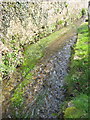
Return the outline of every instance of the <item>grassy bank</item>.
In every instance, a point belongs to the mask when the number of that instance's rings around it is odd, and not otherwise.
[[[19,107],[23,104],[24,100],[24,96],[23,98],[24,92],[24,87],[26,86],[31,82],[33,82],[33,78],[32,80],[33,75],[31,71],[31,70],[35,69],[36,66],[38,62],[45,54],[45,50],[46,48],[49,44],[57,39],[59,38],[57,37],[61,37],[59,36],[69,31],[70,29],[70,27],[66,27],[64,28],[63,28],[60,30],[53,33],[47,37],[46,37],[42,39],[36,43],[28,46],[25,48],[24,57],[24,61],[22,66],[21,69],[23,77],[23,80],[14,91],[13,97],[11,99],[12,103],[14,107]]]
[[[64,118],[88,118],[88,73],[90,73],[89,69],[88,68],[88,36],[89,38],[88,33],[88,27],[87,23],[82,24],[78,30],[78,37],[76,45],[74,49],[75,53],[73,56],[72,61],[71,59],[70,69],[69,73],[66,79],[66,89],[67,87],[66,99],[65,104],[63,108],[64,114]],[[66,107],[67,106],[69,107]]]
[[[47,37],[44,38],[40,40],[36,43],[28,46],[29,47],[26,47],[24,54],[24,58],[25,58],[24,62],[22,66],[23,72],[24,70],[24,74],[25,76],[28,72],[29,71],[33,69],[37,63],[45,54],[45,50],[48,45],[52,42],[58,39],[60,36],[61,35],[67,32],[69,32],[67,31],[71,28],[69,27],[65,28],[67,27],[63,28],[60,30],[53,33]]]

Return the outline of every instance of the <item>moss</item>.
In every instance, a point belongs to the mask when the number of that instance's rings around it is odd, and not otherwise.
[[[79,95],[72,100],[72,102],[73,106],[66,108],[64,112],[64,117],[67,118],[88,118],[88,96],[85,94],[81,94]]]
[[[64,115],[64,117],[67,118],[80,118],[80,117],[82,114],[82,112],[78,109],[75,107],[69,107],[65,110]]]

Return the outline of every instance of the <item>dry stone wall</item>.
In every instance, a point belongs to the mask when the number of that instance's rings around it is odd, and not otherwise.
[[[38,1],[26,2],[0,2],[0,15],[1,13],[0,20],[0,31],[1,42],[0,47],[3,43],[6,49],[0,51],[8,51],[11,53],[16,53],[13,55],[17,57],[15,64],[14,62],[14,66],[17,66],[17,64],[20,64],[20,58],[22,62],[22,55],[23,47],[28,44],[31,44],[36,42],[40,39],[44,37],[58,29],[59,29],[64,26],[66,22],[69,24],[79,17],[80,15],[81,9],[85,7],[85,5],[81,0],[79,1],[73,2],[72,0],[64,1],[49,1],[43,0],[45,1],[39,0]],[[12,63],[15,60],[11,60],[11,65]]]

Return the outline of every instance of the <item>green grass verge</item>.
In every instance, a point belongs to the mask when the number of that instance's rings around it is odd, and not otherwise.
[[[88,72],[90,72],[88,68],[88,36],[89,38],[88,33],[88,27],[87,23],[83,24],[82,24],[80,28],[78,30],[78,38],[74,51],[75,49],[75,53],[72,60],[71,61],[70,70],[69,74],[66,79],[68,93],[70,93],[67,95],[73,94],[74,97],[67,96],[68,99],[69,97],[68,101],[72,103],[72,105],[64,110],[64,117],[67,118],[88,118]]]

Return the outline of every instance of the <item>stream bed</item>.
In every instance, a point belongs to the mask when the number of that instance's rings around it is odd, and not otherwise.
[[[48,94],[46,99],[45,100],[44,106],[40,109],[39,115],[44,118],[52,118],[55,116],[52,116],[52,113],[58,113],[60,110],[60,104],[64,101],[64,97],[65,89],[63,87],[64,83],[64,79],[67,74],[68,70],[68,65],[70,61],[71,51],[71,47],[75,44],[77,37],[78,36],[74,36],[74,37],[70,39],[68,44],[65,45],[62,49],[63,50],[61,50],[54,55],[50,61],[53,65],[53,70],[50,71],[50,75],[47,79],[47,82],[48,86],[46,86],[47,91],[48,89]]]
[[[32,114],[29,116],[32,118],[56,118],[55,113],[59,113],[60,111],[60,105],[64,102],[65,98],[65,96],[64,96],[66,91],[64,87],[63,88],[64,84],[64,80],[68,73],[68,69],[71,55],[73,46],[75,45],[77,39],[77,35],[75,34],[74,36],[67,40],[67,41],[61,49],[60,47],[60,51],[59,49],[54,55],[52,55],[48,61],[47,66],[49,66],[49,70],[48,75],[47,75],[44,77],[42,85],[40,85],[36,91],[40,91],[38,95],[37,93],[36,101],[34,98],[34,102],[31,103],[33,104],[28,104],[28,108],[25,114],[27,118],[28,114]],[[40,65],[41,72],[45,71],[44,70]],[[30,87],[28,90],[30,91]],[[23,113],[25,112],[24,110]]]
[[[60,38],[59,38],[47,47],[45,53],[45,57],[34,67],[37,67],[33,70],[29,72],[34,74],[33,78],[27,77],[29,78],[24,78],[23,81],[29,80],[29,83],[23,87],[23,94],[24,95],[20,96],[22,101],[21,100],[21,104],[18,103],[18,107],[16,106],[13,107],[10,102],[12,102],[11,101],[7,99],[3,105],[3,117],[14,118],[53,118],[57,118],[57,115],[54,114],[60,113],[62,103],[65,101],[65,96],[66,90],[64,87],[65,81],[65,77],[68,75],[70,59],[72,55],[72,49],[74,46],[77,40],[77,36],[76,31],[79,25],[82,21],[79,22],[75,24],[77,25],[64,34],[61,35]],[[17,73],[19,74],[15,74],[15,79],[22,79],[22,78],[21,74],[19,72]],[[18,100],[18,96],[17,95],[16,100]],[[13,92],[11,96],[12,98],[13,94]],[[17,101],[16,102],[17,104]],[[14,103],[15,105],[15,102]]]

